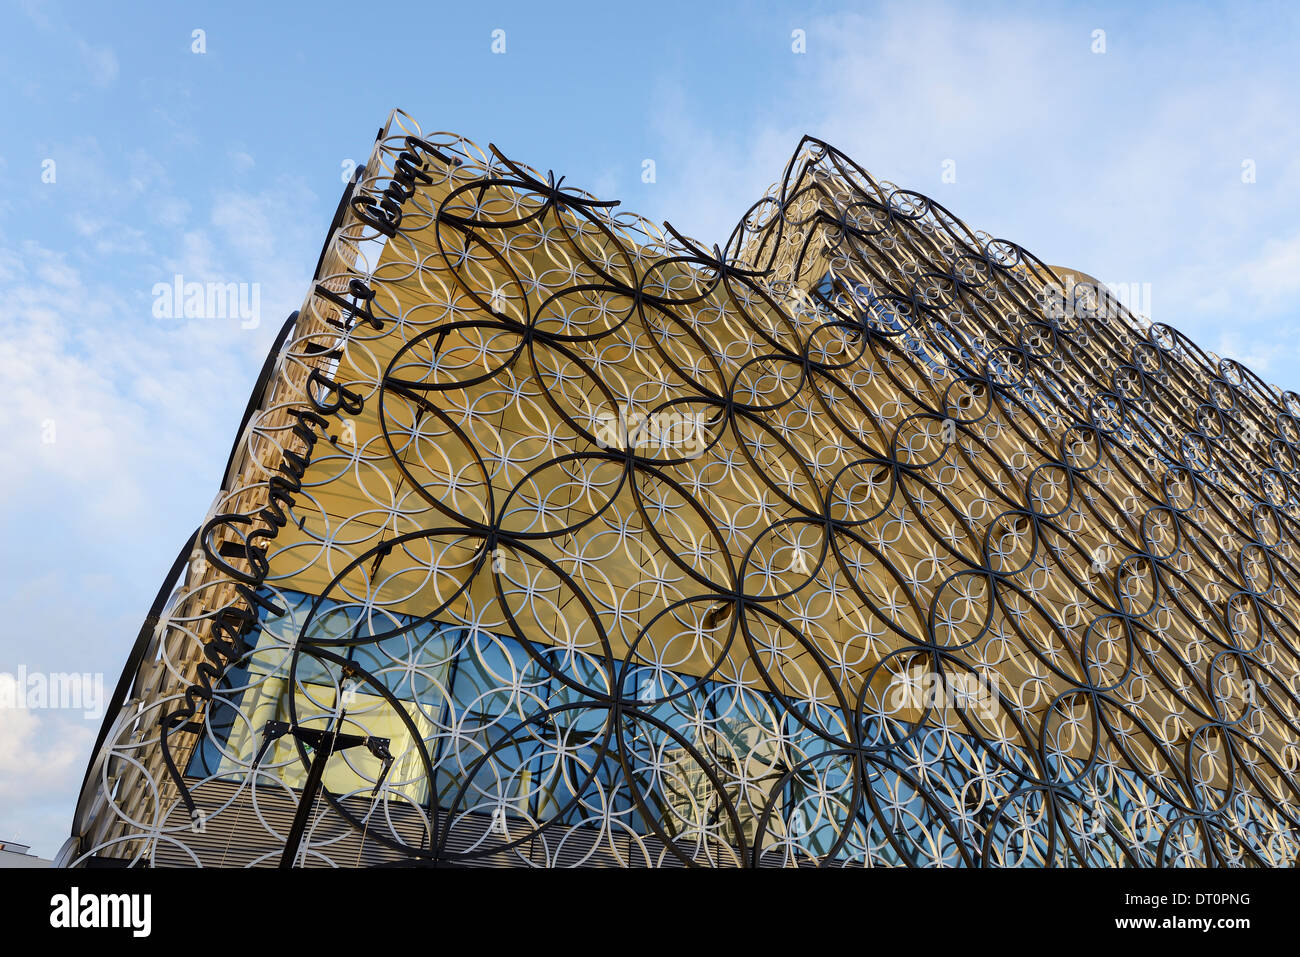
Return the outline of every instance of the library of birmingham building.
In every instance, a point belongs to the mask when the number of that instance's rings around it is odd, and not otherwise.
[[[344,194],[303,305],[286,322],[251,393],[215,503],[183,547],[134,646],[85,776],[64,866],[1275,866],[1294,862],[1300,842],[1300,398],[1121,306],[1096,283],[968,226],[927,197],[878,180],[828,144],[805,138],[778,183],[745,213],[723,246],[706,246],[454,134],[427,134],[395,111]]]

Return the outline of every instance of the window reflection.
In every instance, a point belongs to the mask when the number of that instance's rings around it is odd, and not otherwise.
[[[945,730],[869,718],[856,737],[871,747],[910,735],[906,745],[889,749],[891,764],[863,758],[856,769],[848,748],[833,745],[855,738],[840,710],[820,703],[794,702],[789,711],[768,695],[739,681],[708,680],[645,667],[630,669],[623,678],[634,705],[617,718],[606,663],[574,649],[522,643],[511,637],[339,603],[317,601],[299,592],[274,592],[285,614],[263,616],[250,653],[226,672],[211,703],[206,731],[188,766],[190,776],[242,780],[259,749],[269,720],[330,729],[345,710],[345,731],[388,738],[394,761],[379,796],[462,815],[488,815],[503,838],[532,833],[545,823],[647,837],[657,830],[690,847],[748,846],[792,860],[834,859],[901,864],[963,864],[962,850],[990,841],[1007,864],[1047,865],[1047,846],[1026,823],[1050,810],[1026,798],[1009,813],[998,805],[1036,773],[1012,748],[997,761],[971,738]],[[1124,863],[1124,850],[1149,857],[1177,810],[1130,770],[1111,766],[1090,773],[1059,758],[1050,771],[1061,780],[1079,779],[1063,791],[1079,805],[1060,812],[1081,860],[1097,867]],[[323,783],[332,793],[371,795],[382,765],[363,747],[336,753],[327,764]],[[291,735],[273,742],[258,766],[294,789],[303,787],[307,768]],[[342,666],[313,652],[324,648],[368,673],[372,681],[348,682]],[[296,667],[292,649],[303,633]]]

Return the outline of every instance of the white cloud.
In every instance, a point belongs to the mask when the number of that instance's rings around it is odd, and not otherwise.
[[[83,775],[95,734],[92,724],[80,718],[81,711],[73,711],[71,718],[61,712],[43,711],[17,707],[0,707],[0,799],[8,803],[18,799],[27,801],[55,794],[66,796],[70,789],[74,789]],[[0,671],[0,699],[11,700],[21,692],[12,674]]]
[[[1260,307],[1271,310],[1287,307],[1293,308],[1300,295],[1300,231],[1288,237],[1267,239],[1256,255],[1238,268],[1237,279]]]
[[[694,97],[674,80],[664,80],[650,124],[657,137],[657,184],[627,198],[629,206],[711,244],[723,242],[743,212],[779,176],[803,133],[812,133],[842,150],[877,177],[930,195],[974,227],[1019,242],[1045,260],[1118,282],[1151,284],[1154,319],[1178,326],[1194,339],[1215,343],[1226,323],[1251,327],[1241,341],[1291,388],[1300,388],[1300,359],[1289,345],[1297,293],[1300,289],[1300,238],[1294,231],[1300,185],[1300,131],[1291,121],[1289,85],[1247,58],[1226,58],[1214,23],[1199,31],[1164,18],[1158,52],[1146,41],[1154,23],[1130,20],[1108,30],[1108,53],[1094,56],[1089,50],[1091,28],[1070,15],[1025,14],[939,5],[890,4],[876,11],[809,18],[807,55],[785,53],[753,65],[776,82],[770,112],[739,122],[720,122],[712,99]],[[1256,159],[1258,182],[1242,183],[1241,162]],[[955,161],[957,182],[941,182],[942,162]]]
[[[62,490],[70,504],[61,519],[85,536],[100,528],[108,538],[128,534],[121,524],[141,515],[158,495],[195,494],[175,487],[176,475],[197,477],[203,502],[215,491],[214,460],[222,461],[256,371],[282,318],[301,303],[317,251],[303,226],[274,229],[271,224],[295,221],[289,204],[315,202],[308,191],[291,189],[254,196],[235,192],[219,195],[212,205],[212,229],[191,229],[175,235],[165,255],[150,249],[141,230],[117,222],[112,208],[79,210],[72,223],[86,245],[77,254],[57,253],[31,240],[15,243],[0,235],[0,278],[6,286],[6,309],[0,313],[0,379],[6,383],[9,426],[0,432],[0,495],[10,502]],[[160,320],[151,314],[154,283],[170,283],[178,272],[188,281],[258,283],[262,325],[244,330],[237,319]],[[106,255],[127,252],[128,271],[105,268]]]
[[[276,238],[276,232],[268,215],[268,198],[239,193],[223,193],[214,200],[211,223],[221,231],[224,241],[242,256],[251,260],[259,260],[273,255]]]
[[[86,721],[79,711],[43,711],[0,706],[0,819],[0,838],[28,843],[39,856],[53,856],[69,832],[79,787],[94,742],[98,721]],[[12,675],[0,672],[0,698],[15,694],[16,684]]]
[[[184,225],[188,217],[190,209],[190,204],[184,200],[174,196],[163,196],[155,199],[150,205],[150,215],[154,223],[165,228],[176,228]]]
[[[110,223],[102,219],[94,218],[79,211],[73,214],[73,226],[79,236],[89,241],[90,246],[101,256],[116,255],[137,255],[147,251],[148,245],[143,231],[123,223]]]
[[[21,0],[19,5],[23,11],[39,28],[46,30],[53,28],[49,13],[50,4],[49,0]]]
[[[70,165],[88,178],[74,185],[67,252],[0,234],[0,280],[6,295],[0,318],[0,380],[6,384],[5,428],[0,431],[0,499],[11,504],[5,522],[24,543],[21,562],[12,551],[1,556],[0,597],[12,626],[0,645],[10,662],[20,640],[30,666],[55,671],[106,671],[111,686],[161,576],[211,500],[257,369],[284,315],[301,303],[318,249],[317,223],[302,211],[315,207],[315,196],[294,180],[260,194],[222,192],[201,216],[191,216],[188,202],[169,197],[166,171],[145,154],[129,159],[129,176],[109,162],[96,169],[94,149]],[[26,839],[45,855],[53,853],[66,830],[90,745],[86,729],[52,713],[0,714],[0,838]],[[258,281],[264,322],[248,331],[235,319],[158,320],[152,316],[152,286],[177,272],[192,281]],[[143,233],[136,225],[159,218],[191,228]],[[142,203],[140,189],[147,182],[152,204]],[[68,566],[68,547],[77,549],[77,563]]]
[[[110,85],[117,77],[119,70],[118,60],[113,50],[107,47],[96,47],[90,44],[83,39],[78,39],[78,46],[83,62],[91,76],[92,82],[101,87]]]

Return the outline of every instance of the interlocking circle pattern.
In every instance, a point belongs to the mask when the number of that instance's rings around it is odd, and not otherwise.
[[[80,855],[145,863],[275,864],[314,754],[294,736],[266,737],[267,722],[384,739],[392,760],[359,746],[330,755],[297,863],[313,865],[1098,866],[1291,865],[1300,833],[1297,543],[1300,398],[1126,310],[1086,277],[1048,266],[1016,244],[972,230],[930,198],[877,180],[827,144],[806,138],[778,184],[746,213],[724,246],[709,248],[452,134],[426,134],[395,113],[337,225],[312,294],[280,346],[212,516],[254,512],[271,501],[286,454],[310,460],[258,569],[246,560],[249,529],[219,529],[224,565],[195,552],[97,757],[82,804]],[[236,604],[255,618],[236,654],[217,654],[213,629]],[[306,425],[290,413],[322,390],[357,399]],[[205,661],[220,678],[195,686]]]

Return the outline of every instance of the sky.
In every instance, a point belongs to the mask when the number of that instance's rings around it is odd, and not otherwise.
[[[23,675],[77,674],[109,695],[163,575],[213,499],[244,405],[279,324],[303,299],[350,164],[363,162],[390,109],[401,107],[428,131],[453,130],[712,245],[777,178],[804,132],[828,140],[878,177],[932,196],[970,224],[1118,287],[1131,306],[1288,389],[1300,389],[1300,125],[1296,121],[1298,4],[1180,4],[678,3],[124,3],[0,0],[0,491],[0,840],[25,843],[48,858],[63,844],[100,718],[80,708],[4,707]],[[183,281],[243,284],[258,305],[255,318],[179,318],[157,315],[155,285]]]

